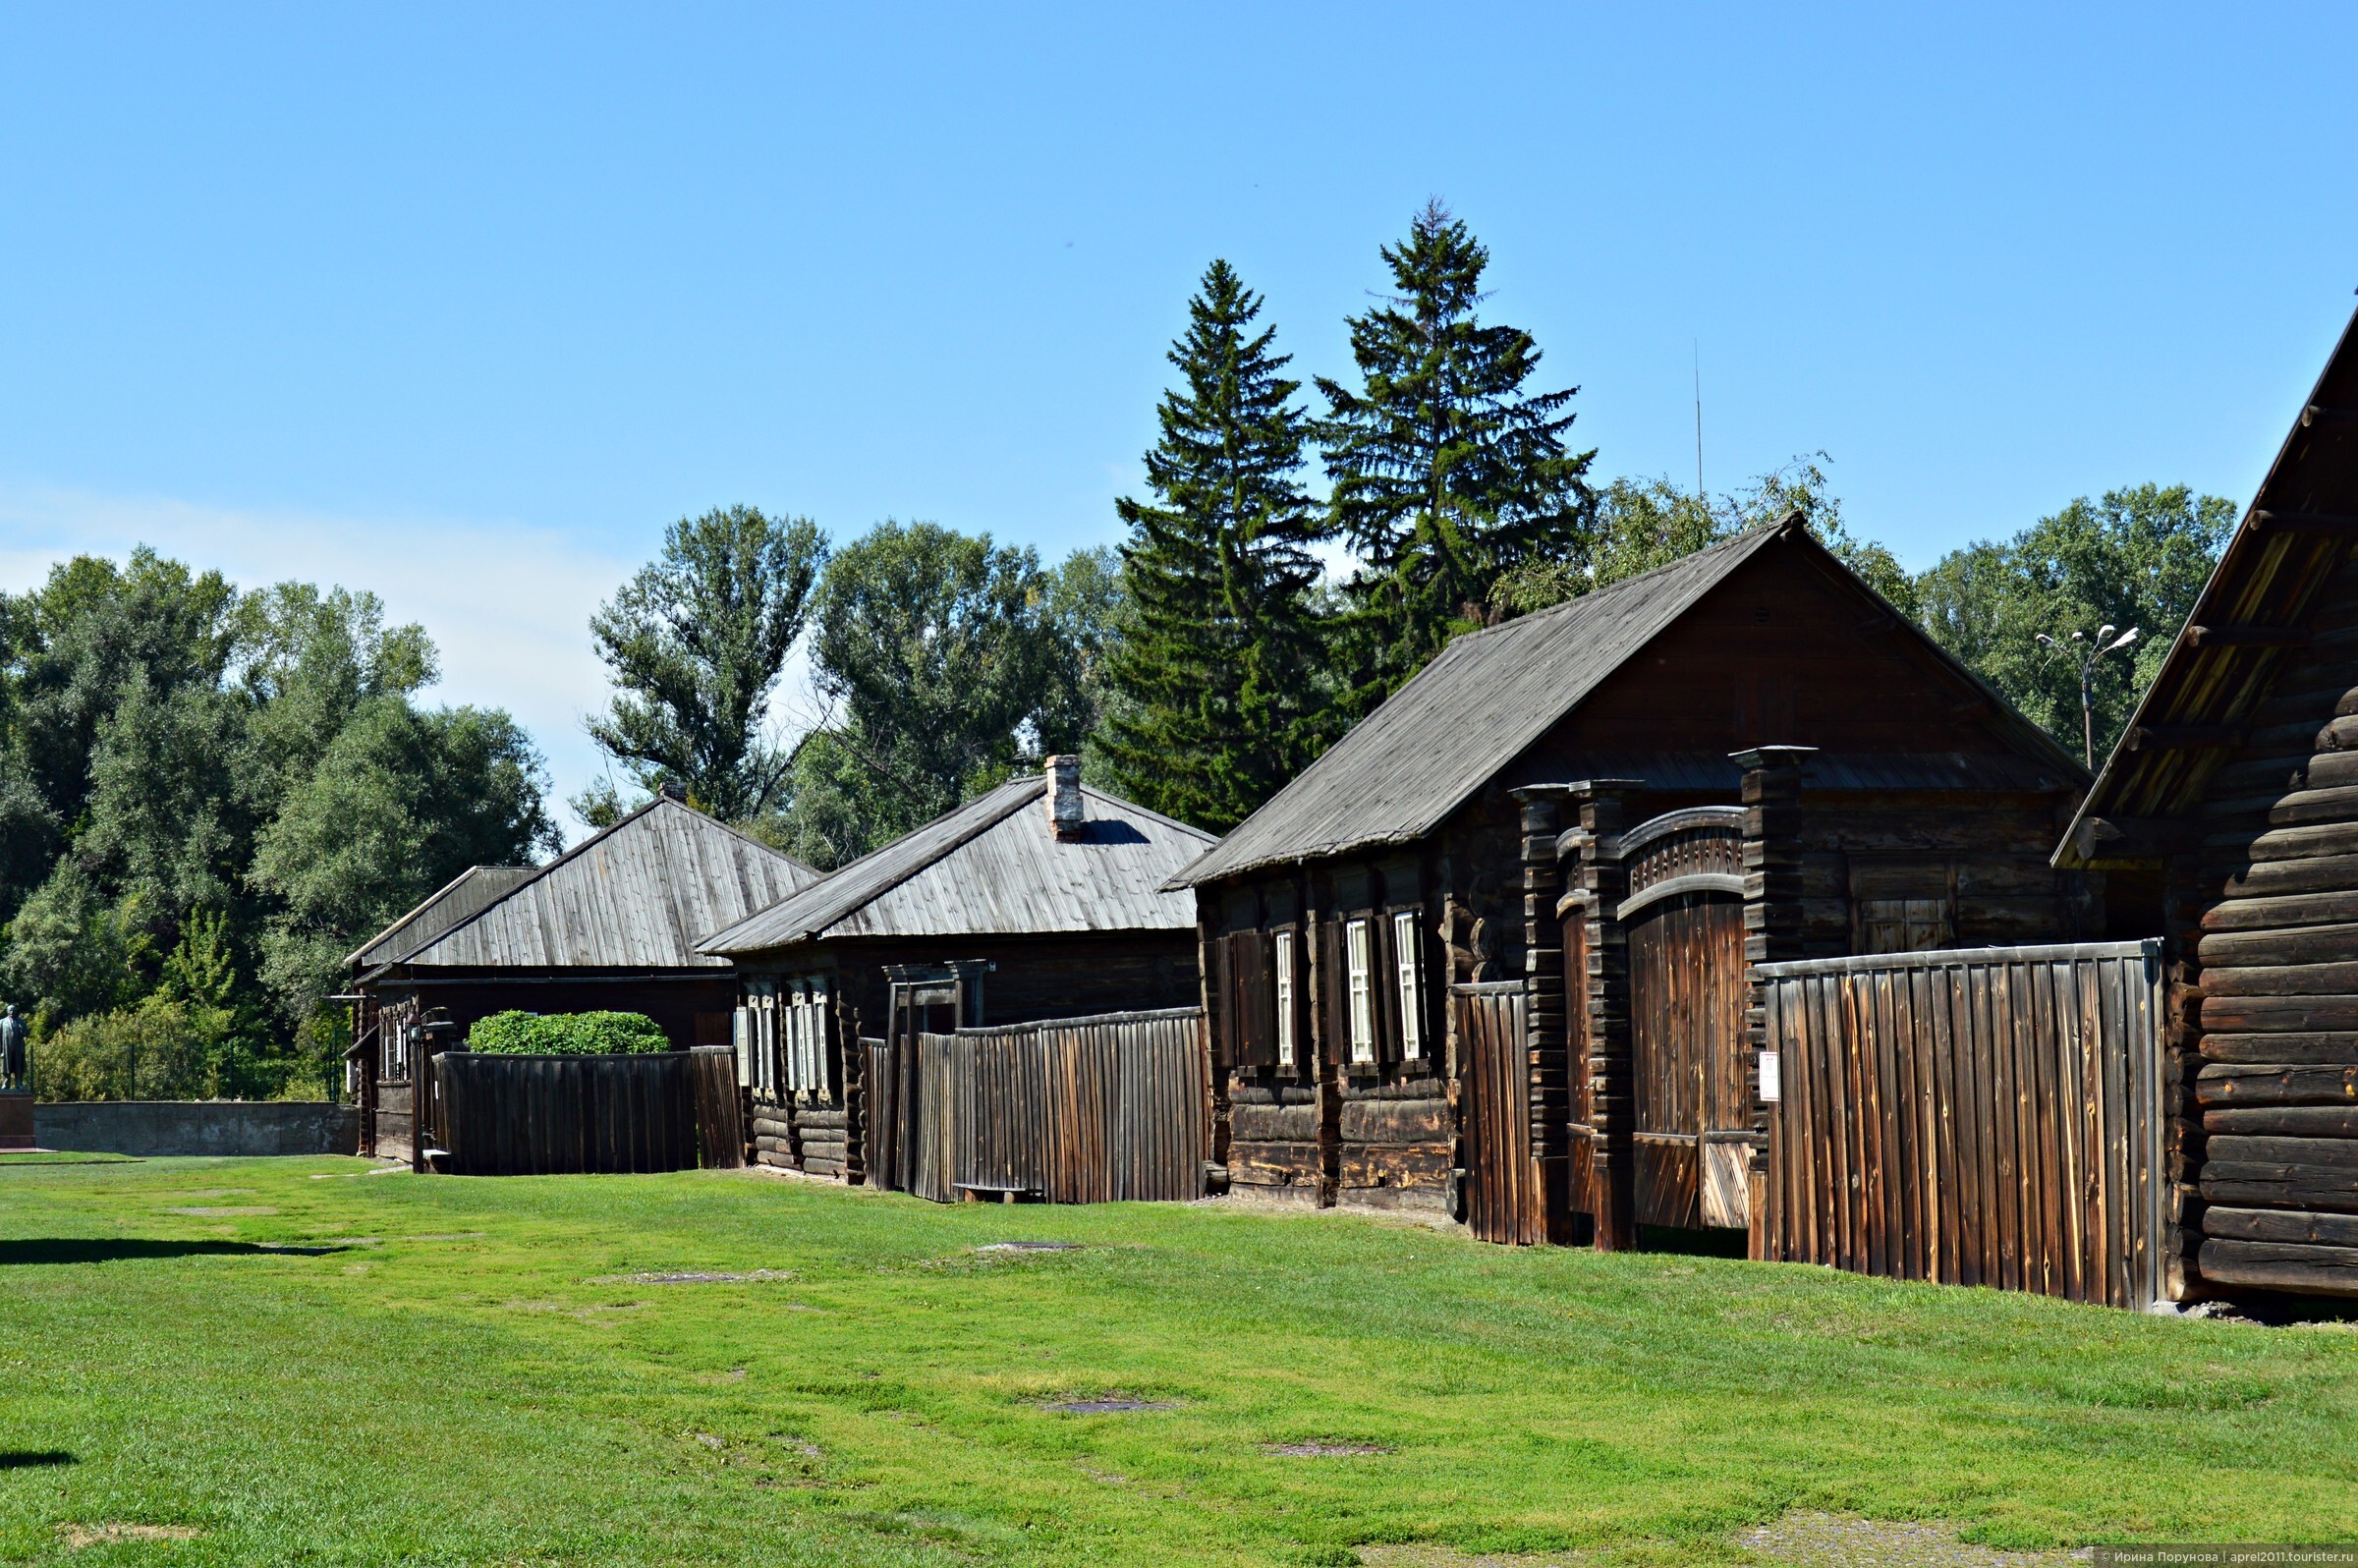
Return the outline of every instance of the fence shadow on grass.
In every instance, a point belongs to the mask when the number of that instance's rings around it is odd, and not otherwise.
[[[1640,1252],[1743,1259],[1747,1256],[1747,1233],[1741,1230],[1725,1229],[1687,1229],[1650,1225],[1640,1227]]]
[[[0,1450],[0,1471],[72,1465],[79,1462],[77,1456],[67,1450]]]
[[[320,1256],[352,1250],[345,1244],[302,1245],[191,1240],[187,1241],[122,1238],[31,1238],[0,1241],[0,1267],[19,1264],[68,1264],[214,1256]]]

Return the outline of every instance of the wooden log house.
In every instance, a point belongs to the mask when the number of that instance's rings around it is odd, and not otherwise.
[[[2048,852],[2087,781],[2084,769],[1815,541],[1796,516],[1549,610],[1456,639],[1431,665],[1176,880],[1197,893],[1215,1069],[1227,1087],[1213,1140],[1234,1191],[1301,1202],[1444,1210],[1506,1242],[1596,1235],[1625,1246],[1637,1225],[1747,1225],[1746,1159],[1762,1143],[1747,1038],[1746,878],[1767,875],[1780,893],[1768,956],[2071,938],[2103,931],[2101,881],[2054,871]],[[1749,868],[1741,852],[1748,811],[1768,810],[1784,865]],[[1768,756],[1782,802],[1743,798],[1763,746],[1815,748]]]
[[[662,1028],[676,1048],[728,1043],[737,982],[728,961],[696,951],[696,937],[771,904],[817,879],[816,871],[664,795],[541,868],[474,868],[350,956],[356,1042],[348,1053],[361,1119],[362,1151],[389,1157],[415,1157],[413,1089],[421,1057],[463,1042],[474,1021],[507,1009],[548,1014],[605,1010],[643,1012]]]
[[[2337,345],[2191,614],[2055,855],[2055,865],[2156,874],[2162,888],[2166,1293],[2175,1301],[2254,1289],[2358,1296],[2358,319]]]
[[[1198,996],[1193,900],[1161,884],[1210,844],[1210,835],[1081,783],[1077,757],[1053,757],[1041,773],[1013,780],[699,943],[702,953],[735,962],[743,976],[735,1035],[754,1100],[755,1157],[763,1164],[858,1182],[869,1177],[866,1112],[880,1103],[904,1121],[919,1115],[919,1092],[869,1097],[870,1037],[882,1072],[914,1072],[916,1036],[964,1028],[1193,1006]]]

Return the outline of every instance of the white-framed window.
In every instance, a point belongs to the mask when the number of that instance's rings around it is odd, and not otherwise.
[[[1349,920],[1345,926],[1350,1035],[1350,1060],[1354,1063],[1373,1063],[1376,1059],[1376,1029],[1373,998],[1372,923],[1367,918]]]
[[[1391,916],[1394,954],[1396,959],[1403,1058],[1416,1059],[1424,1057],[1422,957],[1417,912],[1404,910]]]
[[[1298,1066],[1295,1015],[1295,934],[1287,929],[1273,933],[1274,947],[1275,1034],[1278,1059],[1289,1066]]]

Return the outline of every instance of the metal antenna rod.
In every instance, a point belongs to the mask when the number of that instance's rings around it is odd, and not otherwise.
[[[1697,481],[1696,495],[1700,506],[1704,496],[1703,432],[1702,410],[1700,392],[1700,370],[1699,338],[1694,343],[1694,371]]]

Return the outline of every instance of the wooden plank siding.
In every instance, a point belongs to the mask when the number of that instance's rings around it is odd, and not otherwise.
[[[913,1036],[908,1065],[896,1064],[886,1041],[867,1041],[871,1076],[886,1089],[871,1098],[869,1140],[890,1184],[939,1203],[1007,1193],[1059,1204],[1191,1200],[1202,1196],[1208,1146],[1207,1071],[1199,1010],[1171,1009]]]
[[[699,1167],[735,1168],[743,1164],[744,1140],[732,1054],[724,1047],[608,1057],[487,1055],[453,1049],[425,1058],[420,1075],[429,1139],[443,1152],[438,1167],[459,1175],[654,1172]]]
[[[1768,1048],[1776,1053],[1781,1093],[1769,1109],[1766,1256],[1887,1277],[2004,1288],[2139,1310],[2162,1297],[2161,943],[2155,941],[1962,950],[1761,964],[1755,971],[1766,994]]]

